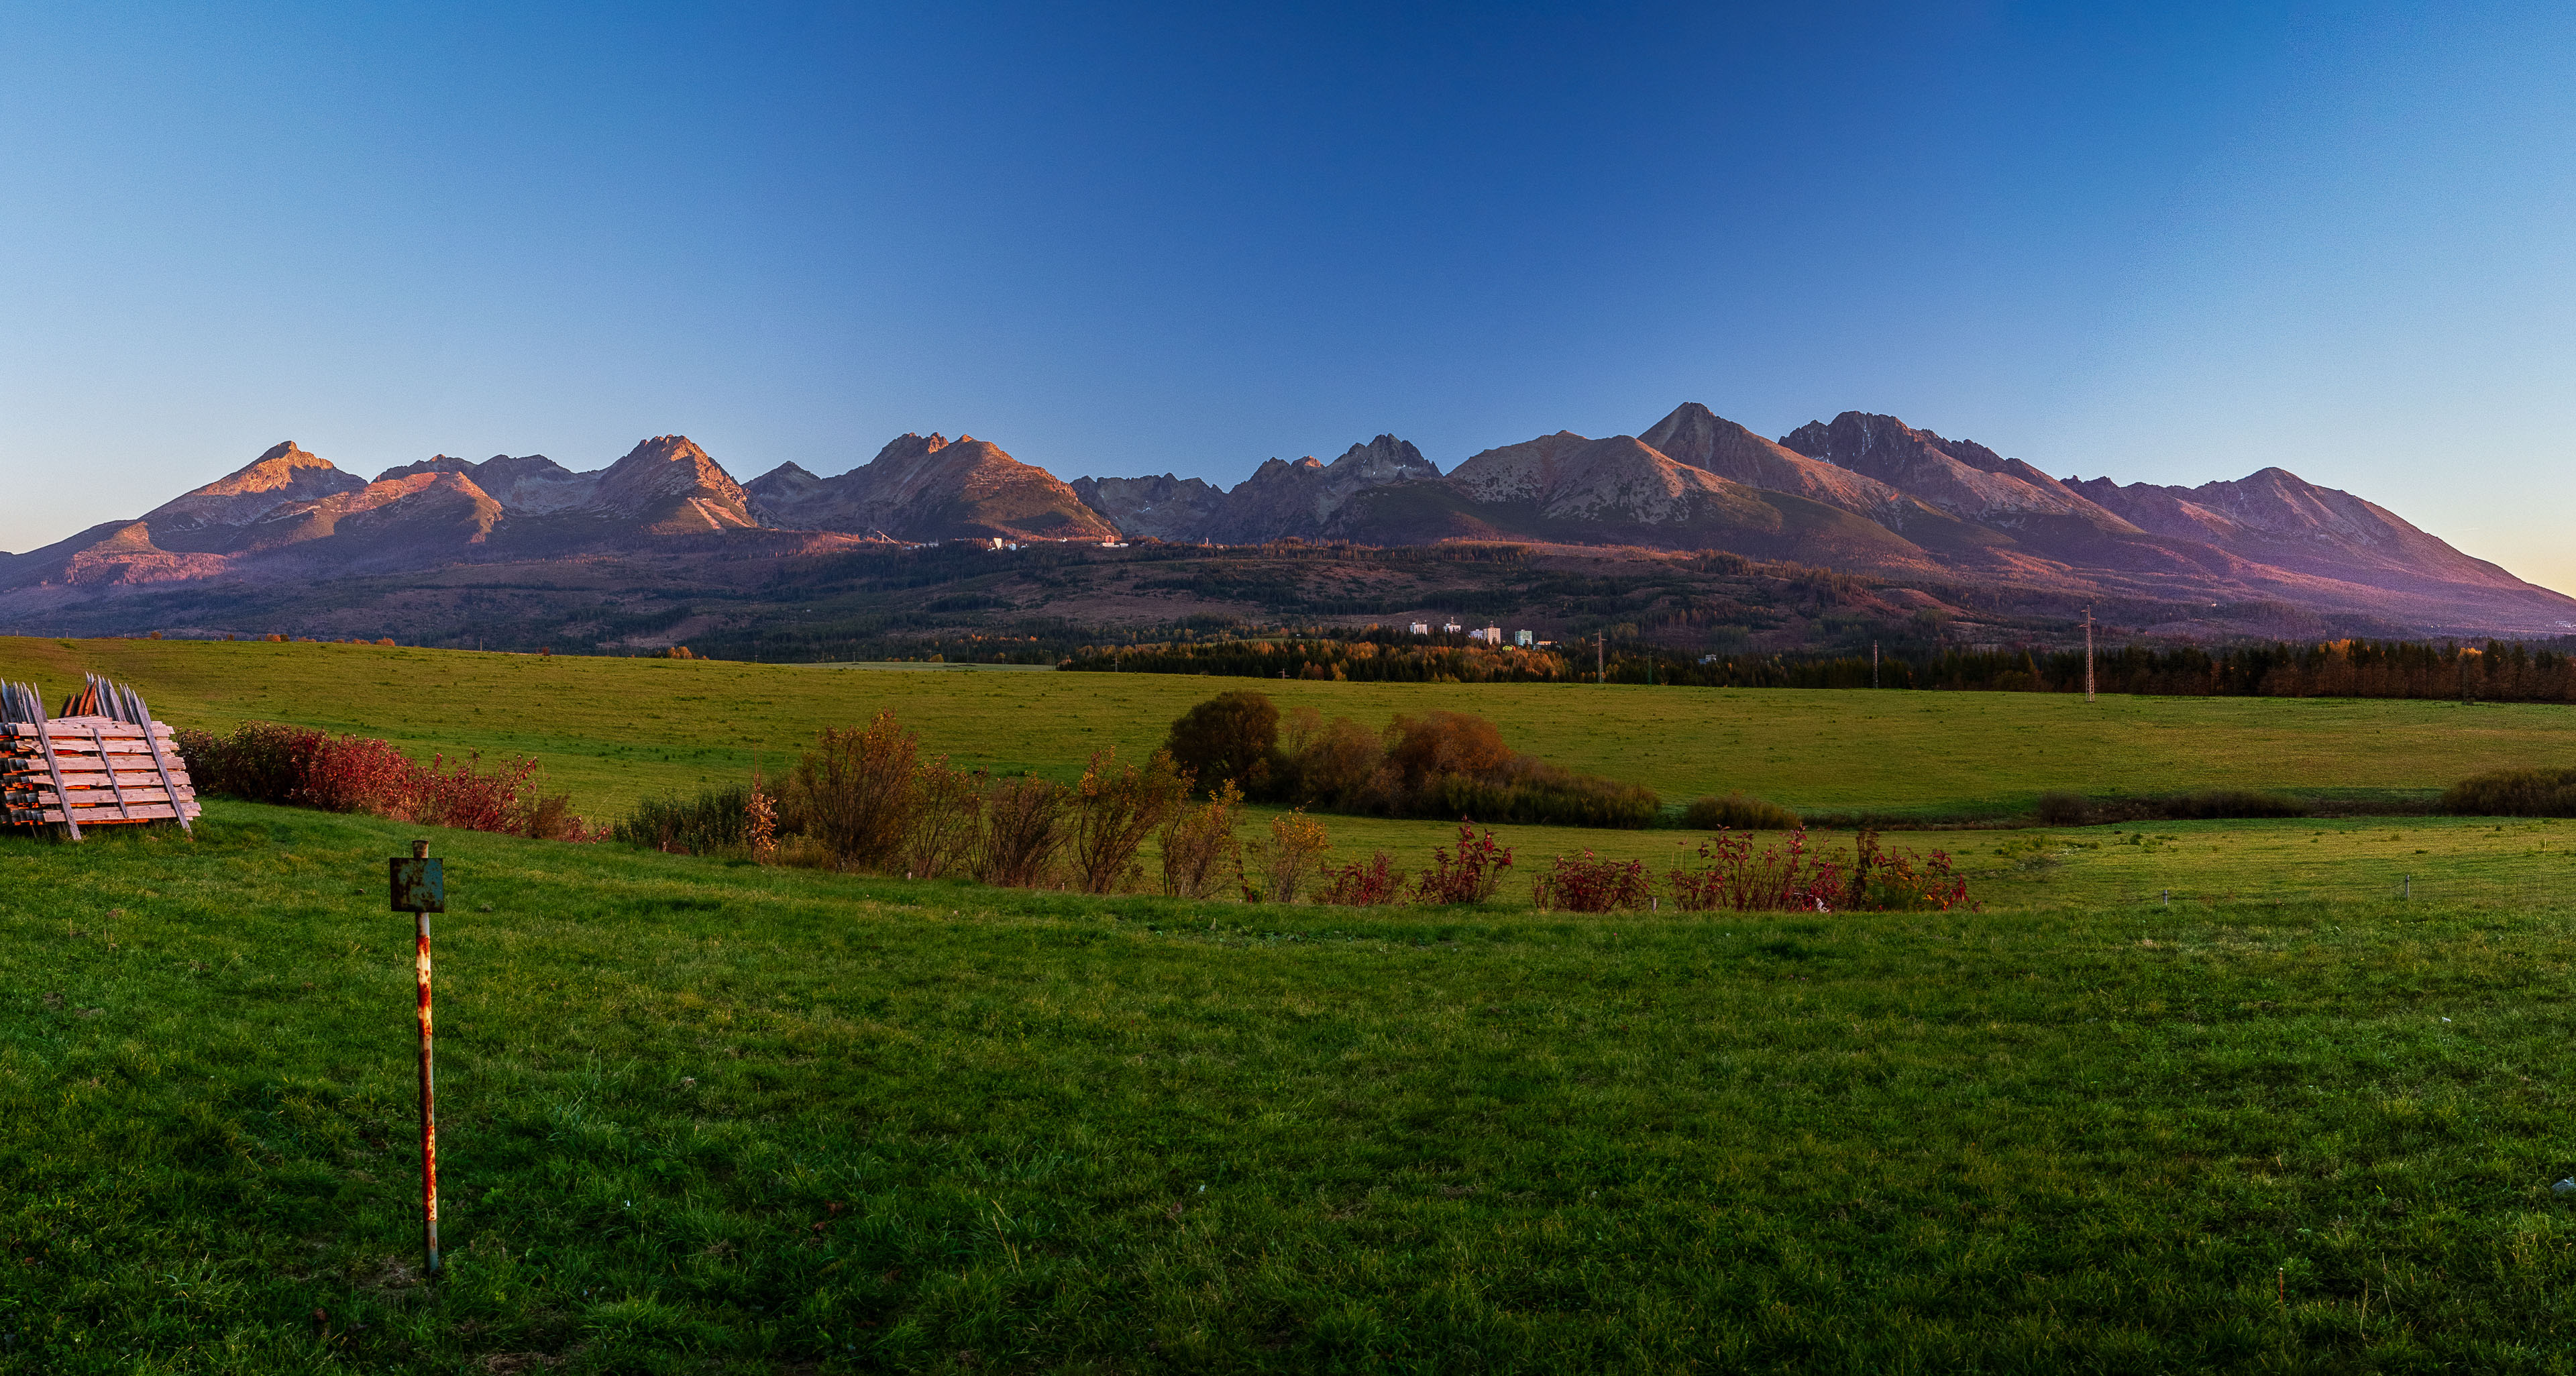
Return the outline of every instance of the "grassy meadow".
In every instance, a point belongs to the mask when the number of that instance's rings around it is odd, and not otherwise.
[[[2047,789],[2120,796],[2217,787],[2284,788],[2373,796],[2428,796],[2465,774],[2509,764],[2576,764],[2576,715],[2561,707],[2388,700],[2103,698],[2094,704],[2056,694],[1732,690],[1629,686],[1317,683],[932,666],[877,667],[558,657],[305,643],[0,640],[0,677],[36,681],[58,697],[88,668],[136,684],[173,725],[219,727],[259,718],[383,736],[411,750],[535,756],[591,815],[612,815],[639,796],[791,760],[822,726],[860,724],[885,707],[957,763],[1072,778],[1093,748],[1141,757],[1189,705],[1228,688],[1260,687],[1286,709],[1304,705],[1378,725],[1396,714],[1446,708],[1491,716],[1512,745],[1558,764],[1652,787],[1670,802],[1737,789],[1799,808],[1972,813],[2024,812]]]
[[[1598,1371],[2570,1371],[2576,1218],[2567,1014],[2576,968],[2576,822],[2390,817],[1901,833],[1892,842],[1960,858],[1977,912],[1571,916],[1531,910],[1527,875],[1547,856],[1589,850],[1666,869],[1696,838],[1677,833],[1498,827],[1522,861],[1488,907],[1360,910],[994,890],[439,831],[452,912],[437,921],[446,1277],[425,1285],[418,1269],[408,921],[380,911],[403,825],[215,800],[193,841],[162,831],[0,844],[0,1372]],[[1487,713],[1521,749],[1683,797],[1734,788],[1806,807],[2016,811],[2045,789],[2141,793],[2233,785],[2417,797],[2480,768],[2576,762],[2564,708],[2063,696],[1275,682],[1266,692],[1371,721],[1439,706]],[[733,777],[885,707],[959,761],[1070,778],[1093,747],[1142,754],[1185,706],[1241,680],[535,657],[321,645],[0,640],[0,674],[63,693],[87,667],[136,683],[179,726],[275,719],[388,737],[413,750],[531,755],[596,818],[648,793]],[[1449,830],[1435,823],[1325,817],[1338,860],[1386,848],[1408,870]]]
[[[383,862],[410,834],[394,823],[217,802],[193,844],[167,833],[0,843],[0,1372],[905,1371],[2567,1370],[2576,1218],[2548,1184],[2570,1173],[2567,1025],[2576,907],[2473,902],[2203,903],[1909,915],[1606,918],[1107,900],[840,876],[471,834],[441,834],[453,911],[438,922],[445,1279],[417,1275],[407,921],[381,912]]]

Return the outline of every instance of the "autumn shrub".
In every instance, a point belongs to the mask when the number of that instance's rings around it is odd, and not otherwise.
[[[224,735],[193,728],[175,732],[174,744],[188,766],[194,786],[203,793],[281,805],[301,805],[299,795],[306,763],[327,739],[326,733],[310,728],[251,721]]]
[[[1881,911],[1948,910],[1965,904],[1969,886],[1946,852],[1934,849],[1926,858],[1909,851],[1888,851],[1881,847],[1877,833],[1865,830],[1856,837],[1854,856],[1838,906],[1846,910]]]
[[[1070,857],[1074,882],[1083,893],[1104,894],[1120,891],[1142,876],[1136,858],[1145,842],[1187,801],[1192,779],[1178,768],[1169,752],[1158,749],[1143,767],[1117,762],[1115,749],[1094,753],[1071,797]]]
[[[1331,847],[1323,825],[1299,811],[1273,816],[1270,824],[1271,838],[1257,851],[1263,883],[1257,894],[1247,883],[1244,893],[1248,901],[1295,902],[1308,880],[1320,866],[1322,854]]]
[[[475,755],[455,762],[440,754],[427,764],[417,763],[387,741],[271,723],[244,723],[226,736],[193,729],[176,733],[174,742],[200,792],[334,812],[374,815],[426,825],[567,840],[597,839],[572,809],[568,794],[542,794],[535,786],[536,761],[522,758],[487,770]]]
[[[1828,912],[1842,895],[1843,884],[1839,869],[1822,855],[1810,852],[1805,832],[1800,829],[1778,844],[1754,853],[1750,834],[1722,831],[1697,847],[1697,858],[1704,862],[1699,868],[1678,868],[1667,873],[1667,888],[1677,907],[1686,912],[1803,910]]]
[[[1299,806],[1373,815],[1482,818],[1491,821],[1602,827],[1646,827],[1657,819],[1662,803],[1650,789],[1565,769],[1508,749],[1494,723],[1477,715],[1444,711],[1399,717],[1382,733],[1343,716],[1327,721],[1310,707],[1292,710],[1273,774],[1272,796]]]
[[[1207,898],[1227,872],[1239,865],[1239,843],[1235,834],[1241,820],[1244,795],[1231,781],[1212,792],[1202,805],[1174,810],[1164,825],[1160,840],[1160,860],[1163,891],[1169,896],[1191,899]]]
[[[1070,790],[1051,781],[1021,776],[994,783],[984,797],[982,822],[973,853],[973,875],[982,882],[1007,887],[1038,887],[1050,877],[1057,856],[1066,841],[1065,817]]]
[[[2576,816],[2576,768],[2560,767],[2504,769],[2476,775],[2453,784],[2443,793],[2441,810],[2452,815],[2554,817]]]
[[[970,870],[982,820],[983,799],[990,780],[983,772],[954,769],[943,755],[916,767],[910,820],[902,841],[902,870],[907,877],[937,878]]]
[[[414,820],[421,789],[422,768],[387,741],[350,735],[321,736],[302,761],[301,775],[289,800],[293,805],[340,813],[359,813]]]
[[[1532,892],[1533,904],[1540,909],[1585,913],[1602,913],[1647,907],[1652,896],[1652,886],[1643,862],[1598,860],[1588,849],[1579,859],[1555,856],[1551,868],[1534,879]]]
[[[1496,891],[1503,871],[1513,864],[1512,849],[1496,844],[1489,826],[1479,838],[1473,826],[1462,822],[1453,848],[1433,850],[1432,867],[1418,875],[1415,892],[1421,903],[1444,905],[1482,902]]]
[[[778,851],[775,805],[756,769],[754,781],[748,793],[744,808],[746,840],[750,858],[757,863],[766,864],[775,862]]]
[[[529,787],[538,765],[530,758],[485,771],[476,757],[451,763],[441,754],[425,766],[418,767],[412,778],[409,820],[461,829],[526,834],[540,801]],[[558,823],[569,807],[568,798],[554,810]]]
[[[1967,903],[1968,885],[1946,853],[1936,850],[1927,857],[1883,848],[1875,831],[1861,832],[1848,859],[1839,861],[1811,848],[1802,830],[1780,844],[1754,851],[1751,836],[1723,831],[1698,847],[1699,868],[1677,868],[1667,874],[1667,891],[1681,911],[1878,911],[1951,909]]]
[[[1367,813],[1399,811],[1401,789],[1394,775],[1386,770],[1383,735],[1348,717],[1337,717],[1325,722],[1312,707],[1300,707],[1292,713],[1288,743],[1273,781],[1272,795],[1299,806],[1330,808],[1337,811]]]
[[[826,728],[813,749],[806,752],[786,780],[781,794],[790,829],[811,837],[831,853],[841,868],[884,872],[899,865],[917,804],[916,740],[899,729],[892,711],[881,712],[865,729]]]
[[[1323,876],[1325,883],[1317,895],[1318,902],[1340,906],[1374,906],[1400,904],[1405,898],[1405,873],[1392,868],[1391,858],[1383,851],[1376,851],[1368,861],[1354,861],[1337,868],[1327,868]]]
[[[1408,792],[1416,795],[1448,776],[1480,776],[1497,772],[1512,759],[1512,753],[1503,743],[1497,725],[1482,716],[1446,711],[1431,711],[1419,717],[1397,715],[1390,727],[1385,762]]]
[[[1521,754],[1478,775],[1451,774],[1430,782],[1419,793],[1412,811],[1419,814],[1476,817],[1495,822],[1633,829],[1651,826],[1661,813],[1661,800],[1650,788],[1566,770]]]
[[[1797,831],[1804,825],[1799,814],[1784,806],[1736,792],[1722,796],[1705,795],[1692,801],[1683,814],[1682,824],[1686,829],[1704,831]]]

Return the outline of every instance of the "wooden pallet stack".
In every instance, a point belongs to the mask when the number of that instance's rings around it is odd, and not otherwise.
[[[60,827],[76,841],[85,826],[175,821],[185,830],[201,812],[185,763],[173,746],[170,728],[152,719],[139,694],[93,675],[85,688],[57,714],[47,715],[41,697],[28,685],[0,683],[0,824],[16,827]]]

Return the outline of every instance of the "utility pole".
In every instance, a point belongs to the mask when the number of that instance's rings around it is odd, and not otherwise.
[[[2094,631],[2093,610],[2087,606],[2086,633],[2085,700],[2089,703],[2095,702]]]
[[[1879,643],[1874,641],[1872,648],[1872,686],[1874,690],[1880,688],[1880,648]]]

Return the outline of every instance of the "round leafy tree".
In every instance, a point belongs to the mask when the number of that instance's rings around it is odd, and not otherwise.
[[[1230,691],[1195,705],[1174,722],[1165,745],[1174,760],[1195,775],[1199,790],[1206,791],[1232,781],[1248,795],[1258,796],[1269,781],[1278,752],[1278,711],[1266,695],[1256,691]]]

